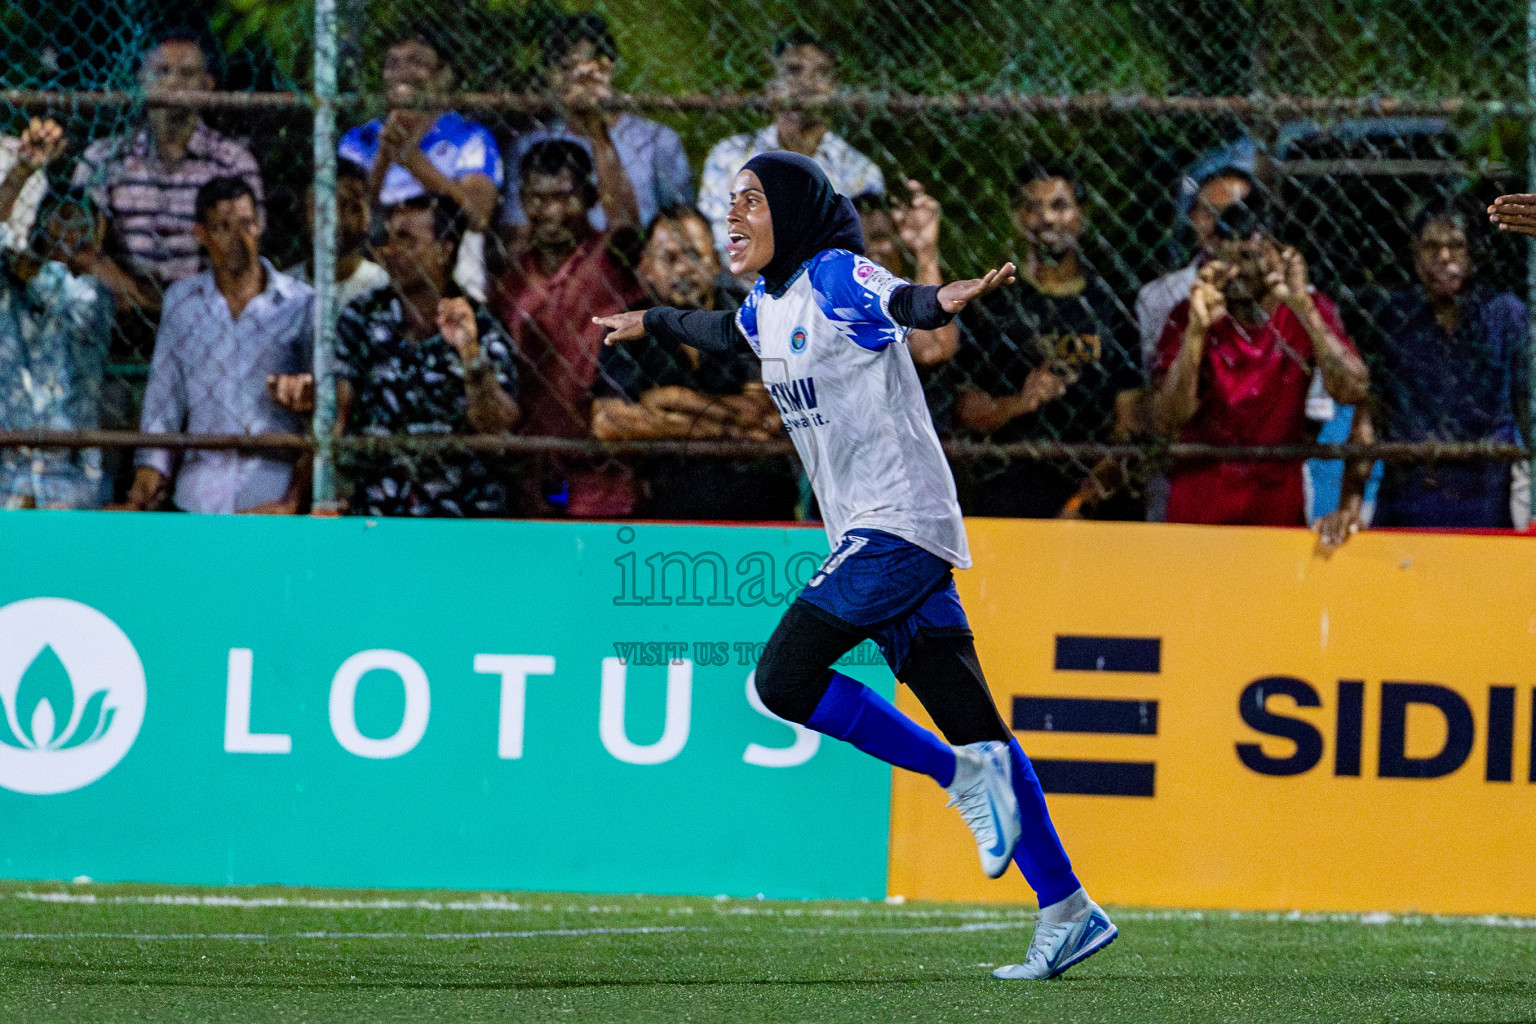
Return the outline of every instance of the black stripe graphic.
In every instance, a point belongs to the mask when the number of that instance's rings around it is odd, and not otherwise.
[[[1336,739],[1335,776],[1360,776],[1363,726],[1364,682],[1357,680],[1338,680],[1338,704],[1336,718]]]
[[[1057,635],[1055,651],[1055,670],[1060,671],[1091,671],[1124,672],[1156,674],[1160,672],[1160,638],[1140,638],[1105,636]]]
[[[1031,759],[1043,790],[1048,793],[1087,795],[1150,797],[1154,795],[1155,764],[1130,762]]]
[[[1491,686],[1489,690],[1489,704],[1485,777],[1487,781],[1511,782],[1513,778],[1515,710],[1515,688],[1508,686]]]
[[[1158,702],[1154,700],[1125,700],[1082,698],[1014,697],[1012,709],[1012,728],[1016,731],[1030,731],[1148,735],[1157,735]]]

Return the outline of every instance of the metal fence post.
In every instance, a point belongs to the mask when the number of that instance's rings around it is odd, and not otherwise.
[[[324,514],[336,511],[336,475],[333,439],[337,411],[334,364],[334,337],[337,315],[335,271],[336,203],[336,107],[338,36],[335,0],[315,0],[314,103],[313,145],[315,162],[314,195],[313,279],[315,291],[313,368],[316,390],[316,407],[313,419],[316,448],[313,470],[313,511]]]

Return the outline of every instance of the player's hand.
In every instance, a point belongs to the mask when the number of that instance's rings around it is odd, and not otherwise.
[[[267,387],[274,401],[281,406],[296,413],[309,413],[315,410],[315,385],[314,376],[308,372],[298,374],[279,374],[269,375],[267,379]]]
[[[444,298],[439,301],[436,320],[438,329],[444,340],[456,350],[464,364],[472,363],[480,356],[480,349],[474,311],[465,298]]]
[[[919,264],[936,259],[942,211],[939,202],[926,192],[921,183],[914,179],[906,182],[912,197],[910,205],[893,207],[892,216],[901,240]]]
[[[63,154],[67,146],[67,140],[61,127],[54,120],[33,118],[20,135],[18,154],[20,165],[31,173],[40,170]]]
[[[1190,294],[1189,327],[1203,335],[1209,332],[1211,327],[1227,315],[1226,300],[1223,287],[1236,273],[1236,269],[1219,261],[1212,261],[1201,268]]]
[[[611,346],[624,341],[636,340],[645,336],[645,331],[643,323],[644,311],[629,311],[605,317],[593,317],[591,322],[610,329],[604,340],[604,344]]]
[[[972,301],[1015,281],[1016,277],[1016,265],[1010,261],[986,274],[983,278],[951,282],[943,286],[938,293],[938,301],[944,311],[951,314],[959,313]]]

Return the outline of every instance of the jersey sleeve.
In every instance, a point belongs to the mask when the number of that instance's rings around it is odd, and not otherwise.
[[[472,124],[469,132],[459,147],[454,164],[454,176],[456,180],[477,173],[489,177],[498,187],[504,183],[504,169],[499,147],[492,133],[482,125]]]
[[[361,167],[365,172],[371,170],[377,149],[376,134],[368,130],[374,126],[370,124],[352,128],[343,135],[338,145],[338,157]]]
[[[893,319],[889,309],[891,297],[898,288],[910,283],[892,274],[866,258],[842,251],[835,251],[821,257],[811,269],[812,287],[819,308],[838,332],[863,348],[877,350],[904,339],[907,330]]]
[[[746,339],[754,353],[760,354],[760,348],[757,327],[757,318],[758,306],[764,291],[763,280],[760,278],[741,306],[737,309],[735,320],[738,329]]]

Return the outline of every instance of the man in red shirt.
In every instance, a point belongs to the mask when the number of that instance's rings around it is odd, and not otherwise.
[[[489,302],[517,345],[523,367],[525,435],[584,438],[590,435],[592,392],[606,330],[592,320],[624,311],[643,299],[644,293],[633,272],[641,249],[634,191],[614,160],[594,160],[580,144],[554,138],[534,144],[521,158],[521,200],[529,226],[506,270],[493,284]],[[525,512],[539,517],[557,514],[562,504],[566,515],[609,519],[633,513],[637,488],[631,468],[618,460],[553,458],[536,461],[524,482]],[[588,213],[601,199],[609,229],[599,233],[590,226]]]
[[[1230,206],[1217,221],[1217,257],[1202,269],[1188,298],[1173,310],[1159,340],[1157,379],[1151,410],[1158,429],[1179,441],[1217,445],[1288,445],[1310,440],[1305,400],[1316,368],[1327,391],[1338,403],[1354,405],[1366,399],[1368,369],[1344,331],[1335,303],[1309,286],[1305,261],[1295,250],[1278,246],[1265,223],[1261,199]],[[1168,522],[1306,526],[1301,462],[1180,462],[1170,474]]]

